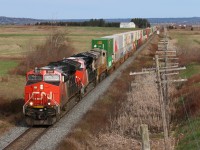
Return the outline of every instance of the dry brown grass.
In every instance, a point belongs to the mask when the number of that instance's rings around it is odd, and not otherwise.
[[[125,102],[122,106],[118,113],[118,117],[115,119],[111,121],[111,130],[113,130],[121,135],[124,135],[129,137],[133,137],[140,134],[139,132],[139,128],[141,124],[148,124],[149,128],[149,130],[153,133],[160,131],[162,127],[162,123],[160,111],[160,107],[157,89],[157,86],[155,82],[155,75],[147,75],[145,76],[136,76],[135,83],[131,83],[132,89],[132,93],[131,91],[128,95],[128,101]]]
[[[185,119],[185,109],[183,106],[181,98],[184,100],[186,107],[186,111],[189,112],[189,115],[194,116],[199,115],[200,102],[199,101],[200,97],[199,92],[200,88],[199,85],[200,79],[200,75],[198,74],[190,77],[187,82],[180,84],[176,93],[174,93],[174,97],[176,98],[177,105],[176,103],[176,109],[175,113],[173,117],[177,120],[181,119]],[[177,48],[178,52],[180,65],[187,65],[195,63],[200,63],[200,44],[198,40],[199,38],[199,31],[188,31],[180,30],[178,31],[172,31],[171,30],[170,35],[173,39],[172,40],[174,44]],[[189,70],[192,71],[194,70]]]
[[[12,101],[7,101],[3,98],[1,96],[0,101],[0,134],[3,134],[5,132],[10,128],[14,126],[18,123],[23,119],[22,110],[23,103],[23,99],[16,99]]]
[[[200,63],[200,49],[195,49],[187,48],[187,51],[179,51],[179,61],[180,65],[185,65],[189,64],[193,62],[197,62]]]
[[[39,67],[47,65],[49,62],[61,60],[62,58],[71,56],[74,52],[74,48],[72,48],[68,39],[65,39],[65,35],[64,34],[60,32],[57,32],[52,35],[53,36],[48,37],[46,41],[43,45],[39,45],[35,48],[33,47],[32,49],[27,55],[24,60],[25,61],[22,61],[15,71],[19,74],[23,75],[24,74],[31,69],[32,69],[35,67]]]
[[[2,96],[0,99],[1,99],[0,104],[0,114],[5,116],[9,116],[13,114],[18,113],[22,111],[23,101],[23,99],[16,99],[12,101],[9,101],[3,100]]]
[[[179,61],[181,65],[185,65],[190,63],[193,62],[200,62],[200,43],[198,39],[199,39],[200,32],[198,31],[190,31],[182,30],[179,30],[175,31],[171,31],[169,32],[170,36],[174,42],[174,46],[175,45],[178,52],[179,57]]]
[[[191,117],[195,117],[199,115],[200,113],[200,88],[199,84],[200,80],[200,75],[195,75],[188,79],[188,81],[182,85],[179,89],[174,95],[174,96],[177,100],[176,109],[176,113],[175,111],[174,118],[177,119],[181,119],[179,120],[185,119],[185,112],[186,110]],[[183,106],[183,100],[185,104],[185,109]]]

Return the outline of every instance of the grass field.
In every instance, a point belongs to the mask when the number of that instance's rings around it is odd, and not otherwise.
[[[200,46],[200,31],[193,31],[177,30],[172,30],[174,31],[170,31],[169,34],[172,39],[176,39],[177,41],[177,45],[182,48],[189,50],[194,49],[198,49]]]
[[[181,108],[184,113],[182,117],[183,118],[179,118],[179,123],[178,127],[175,132],[176,132],[177,141],[178,141],[176,149],[181,150],[196,150],[200,148],[199,142],[200,138],[200,128],[199,111],[198,113],[199,108],[199,104],[198,89],[197,91],[191,90],[196,88],[197,89],[196,85],[199,85],[200,66],[199,59],[200,61],[199,55],[200,57],[200,32],[198,31],[173,30],[172,29],[169,33],[170,37],[174,40],[176,40],[176,44],[178,48],[179,52],[183,53],[183,55],[184,59],[181,58],[179,59],[186,60],[185,67],[186,65],[186,70],[180,72],[180,77],[183,78],[187,78],[188,80],[187,84],[188,86],[184,93],[186,95],[190,95],[183,99],[180,104],[179,102],[179,107]]]
[[[75,48],[77,52],[81,51],[85,51],[91,48],[91,40],[92,38],[101,37],[106,35],[110,35],[123,32],[130,31],[130,29],[111,28],[101,27],[64,27],[42,26],[0,26],[0,58],[3,57],[12,57],[16,58],[24,56],[27,52],[32,50],[32,47],[36,46],[36,45],[44,43],[44,42],[49,35],[56,31],[60,31],[65,34],[66,34],[66,38],[69,38],[71,42],[73,47]]]
[[[8,70],[15,68],[18,64],[18,62],[17,61],[7,60],[0,60],[0,69],[1,67],[0,72],[0,76],[4,76],[4,75],[8,74]]]
[[[198,63],[193,63],[186,65],[186,67],[188,69],[181,71],[180,76],[180,77],[185,78],[189,78],[193,76],[194,75],[200,74],[200,64]]]
[[[184,135],[182,139],[180,141],[176,149],[179,150],[195,150],[199,149],[198,145],[200,140],[200,118],[196,118],[194,119],[188,120],[183,123],[180,127],[177,132],[177,136],[180,135]]]
[[[0,97],[3,97],[4,99],[5,100],[12,101],[12,99],[19,98],[23,98],[23,87],[25,82],[25,78],[22,76],[18,76],[14,74],[12,75],[8,72],[13,69],[17,66],[19,62],[14,60],[0,60]],[[0,102],[1,104],[1,100]]]

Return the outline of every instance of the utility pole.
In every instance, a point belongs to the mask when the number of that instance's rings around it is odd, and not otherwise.
[[[166,111],[165,107],[166,108],[163,96],[163,90],[161,80],[161,76],[159,66],[158,55],[155,56],[156,64],[156,73],[157,77],[158,91],[159,98],[161,110],[162,121],[163,125],[164,134],[165,150],[168,150],[169,146],[169,138],[168,133],[167,120],[166,115]]]
[[[150,150],[149,134],[148,129],[148,125],[144,124],[143,123],[140,127],[140,129],[142,137],[142,150]]]
[[[168,130],[169,128],[170,116],[169,107],[170,101],[169,103],[168,94],[168,82],[164,83],[163,93],[165,105],[166,119],[167,125]],[[164,45],[165,57],[164,55],[165,59],[165,68],[167,68],[168,59],[167,54],[168,46],[167,33],[167,29],[165,26],[164,31],[164,37],[165,35],[164,40]],[[168,76],[167,76],[163,74],[163,77],[166,82],[168,80]],[[167,74],[167,69],[165,69],[165,74]]]
[[[165,38],[161,40],[160,41],[158,44],[158,51],[156,51],[155,59],[154,59],[156,63],[156,67],[154,68],[148,68],[142,69],[142,72],[130,72],[130,75],[140,75],[154,73],[152,72],[156,73],[156,82],[158,85],[158,92],[160,105],[161,111],[162,121],[164,134],[165,150],[170,150],[169,134],[170,112],[170,108],[169,110],[170,102],[168,94],[169,83],[182,82],[187,81],[187,79],[181,79],[173,80],[169,80],[168,76],[177,75],[178,73],[177,71],[183,70],[187,68],[185,67],[178,67],[178,63],[175,63],[171,61],[178,60],[178,58],[176,58],[176,51],[172,50],[168,50],[167,30],[168,29],[164,28],[165,34]],[[158,61],[160,60],[161,62]]]

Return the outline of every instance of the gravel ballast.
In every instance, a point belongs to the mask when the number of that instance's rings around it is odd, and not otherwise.
[[[28,127],[24,127],[18,126],[19,127],[15,127],[11,129],[11,130],[7,132],[3,135],[0,137],[0,150],[4,149],[7,145],[8,145],[18,137],[28,129]]]

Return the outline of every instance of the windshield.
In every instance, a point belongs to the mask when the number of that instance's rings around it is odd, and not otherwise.
[[[31,81],[42,81],[43,77],[42,75],[37,75],[31,74],[33,75],[28,75],[28,80]]]
[[[51,81],[49,82],[53,81],[51,82],[60,81],[60,76],[59,75],[51,74],[53,75],[49,74],[44,76],[44,81]]]

